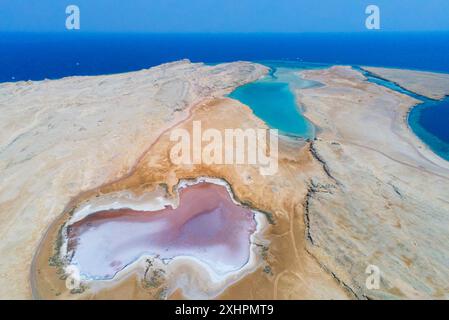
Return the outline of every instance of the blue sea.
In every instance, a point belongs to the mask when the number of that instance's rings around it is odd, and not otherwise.
[[[53,79],[76,75],[98,75],[139,70],[163,63],[186,58],[194,62],[214,63],[241,60],[262,62],[273,68],[273,72],[267,79],[239,88],[231,95],[246,103],[267,123],[285,133],[310,138],[313,134],[313,127],[301,116],[300,106],[296,106],[291,90],[293,86],[307,86],[307,83],[296,82],[282,73],[283,68],[309,68],[337,64],[393,67],[449,73],[449,32],[419,33],[391,33],[379,32],[345,33],[265,34],[109,34],[79,33],[75,31],[63,33],[0,33],[0,82]],[[409,117],[410,125],[417,135],[439,155],[449,160],[449,102],[446,98],[443,102],[427,101],[413,109]],[[269,110],[275,103],[277,108]]]

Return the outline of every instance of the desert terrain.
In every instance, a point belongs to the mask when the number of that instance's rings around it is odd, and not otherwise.
[[[0,246],[0,298],[74,299],[171,299],[196,298],[176,286],[176,274],[184,274],[188,283],[204,286],[197,269],[186,263],[169,273],[162,264],[155,269],[144,260],[125,271],[121,277],[99,284],[94,280],[78,291],[66,288],[62,265],[52,264],[51,259],[60,248],[60,230],[81,207],[96,201],[108,201],[126,193],[135,198],[153,195],[174,200],[179,182],[204,177],[225,181],[238,204],[261,213],[266,223],[252,243],[256,264],[235,277],[209,298],[230,299],[404,299],[425,298],[447,299],[449,295],[449,187],[449,163],[437,156],[414,135],[407,124],[407,113],[418,101],[410,97],[367,81],[363,75],[350,67],[340,66],[299,72],[298,77],[318,82],[320,86],[295,90],[295,96],[305,115],[317,128],[316,139],[310,140],[279,136],[278,171],[273,175],[262,175],[255,164],[172,164],[169,155],[174,142],[170,140],[171,129],[182,128],[191,132],[193,121],[200,121],[203,127],[223,131],[230,128],[268,128],[248,107],[226,96],[236,87],[258,79],[269,71],[260,64],[240,62],[210,66],[182,61],[136,72],[109,76],[75,77],[47,81],[0,84],[0,116],[6,125],[0,136],[0,232],[3,240]],[[440,97],[445,94],[445,79],[434,75],[430,84],[426,77],[413,79],[423,88],[422,95]],[[367,269],[370,265],[380,269],[380,286],[374,290],[366,287]],[[415,87],[401,81],[402,71],[389,70],[388,78],[411,90]],[[149,284],[145,276],[161,270],[157,279]]]

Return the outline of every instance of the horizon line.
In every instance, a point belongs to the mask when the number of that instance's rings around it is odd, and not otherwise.
[[[128,34],[151,35],[190,35],[194,34],[199,35],[260,35],[268,34],[277,35],[291,35],[314,34],[393,34],[391,33],[402,34],[417,33],[421,34],[426,33],[449,33],[449,30],[407,30],[391,31],[373,30],[345,31],[268,31],[244,31],[240,32],[232,31],[116,31],[118,30],[110,31],[97,31],[67,30],[50,31],[10,30],[0,30],[0,33],[31,34],[80,34]]]

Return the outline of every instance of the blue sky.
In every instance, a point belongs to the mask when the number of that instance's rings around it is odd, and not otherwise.
[[[365,31],[365,7],[370,4],[379,5],[381,12],[381,31],[449,31],[449,0],[443,0],[272,0],[68,0],[0,0],[0,31],[65,31],[66,5],[74,4],[79,6],[81,13],[81,32],[253,32],[344,32]]]

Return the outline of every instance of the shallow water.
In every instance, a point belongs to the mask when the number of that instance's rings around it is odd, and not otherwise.
[[[312,123],[307,120],[301,113],[301,106],[298,105],[294,94],[294,90],[307,88],[318,84],[308,80],[301,79],[298,73],[301,70],[319,67],[321,65],[308,65],[304,63],[295,63],[267,61],[268,62],[260,62],[271,68],[270,74],[259,80],[237,88],[228,96],[234,99],[238,100],[252,109],[255,115],[266,122],[269,127],[277,129],[282,133],[286,135],[295,136],[310,139],[314,138],[315,134],[315,129]]]
[[[183,256],[198,259],[219,275],[238,270],[248,262],[250,253],[250,238],[257,228],[252,210],[234,204],[225,186],[205,182],[180,189],[180,204],[176,209],[168,208],[153,212],[122,209],[96,212],[71,225],[68,232],[68,249],[73,252],[71,263],[77,265],[82,275],[92,279],[112,279],[117,272],[144,255],[158,256],[159,259],[170,259]]]

